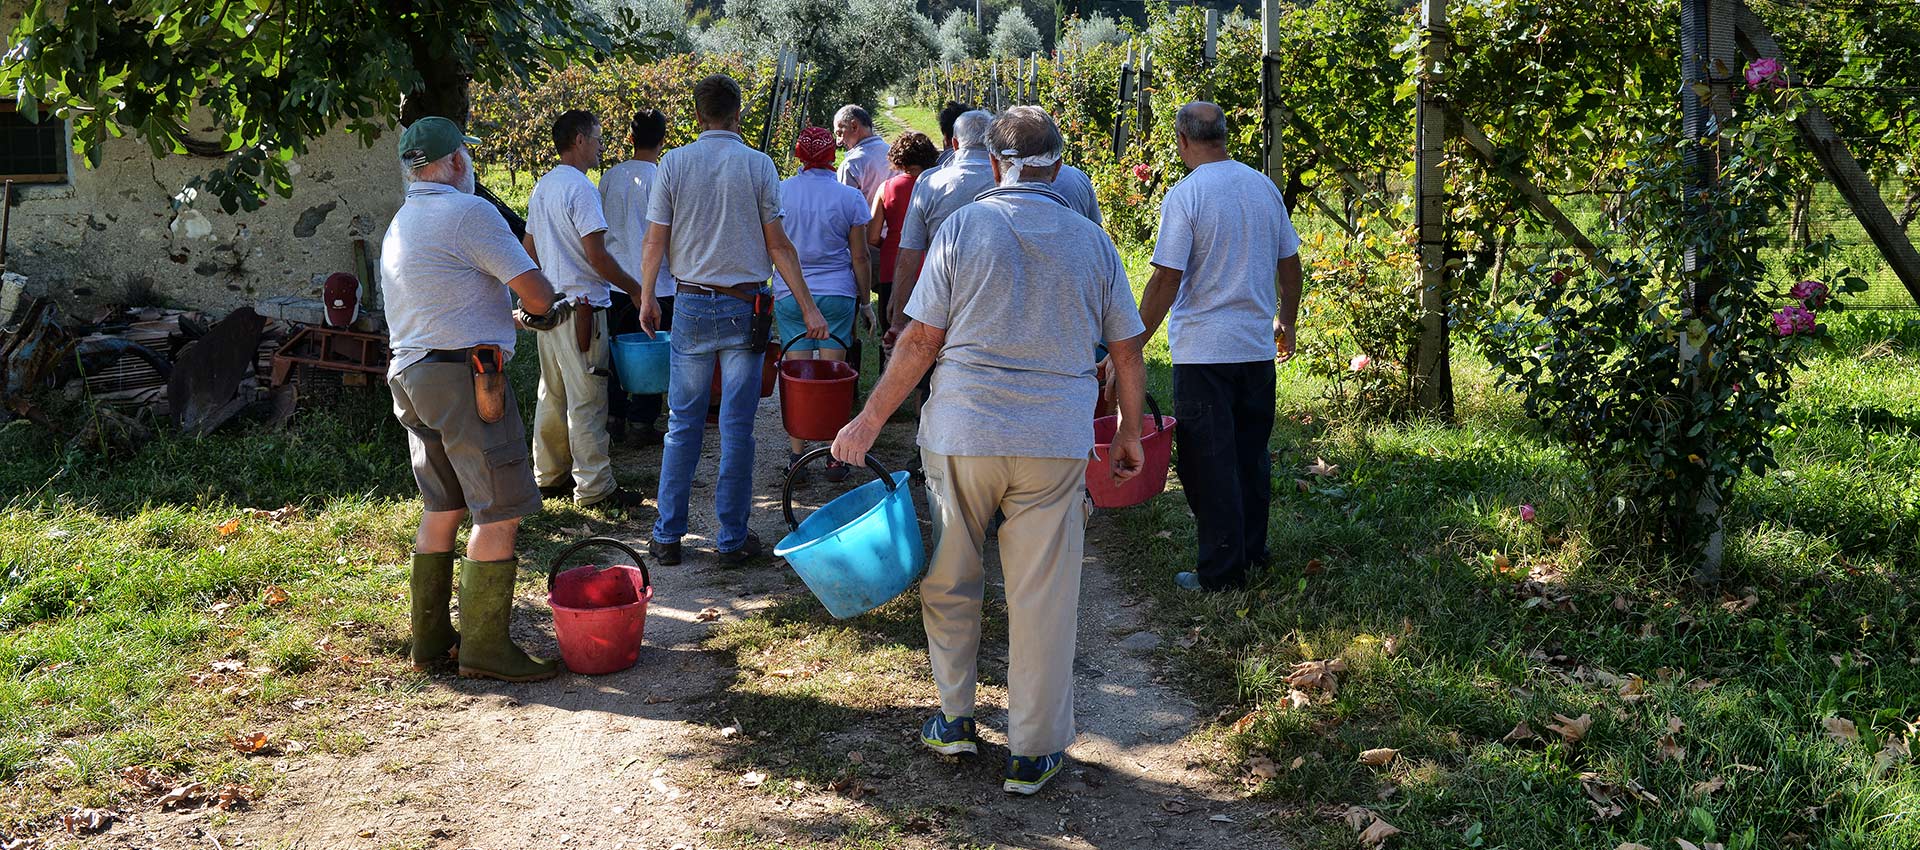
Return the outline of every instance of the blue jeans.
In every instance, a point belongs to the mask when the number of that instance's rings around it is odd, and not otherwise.
[[[749,350],[752,310],[750,303],[732,297],[684,291],[677,294],[671,344],[668,430],[665,436],[658,495],[659,516],[651,535],[657,543],[676,543],[687,533],[691,480],[700,460],[715,361],[721,365],[722,387],[719,420],[721,453],[715,499],[719,529],[716,541],[719,552],[741,549],[747,537],[755,451],[754,428],[764,356]]]

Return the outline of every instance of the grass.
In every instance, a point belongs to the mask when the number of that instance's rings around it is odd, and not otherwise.
[[[346,390],[336,403],[310,403],[285,432],[239,422],[199,441],[165,431],[134,457],[107,459],[72,450],[25,421],[0,426],[0,492],[14,494],[0,504],[0,831],[37,822],[61,807],[110,804],[124,791],[118,773],[128,766],[146,766],[174,779],[272,788],[269,761],[240,754],[229,742],[234,735],[267,730],[278,753],[291,746],[324,752],[355,753],[366,741],[335,715],[340,703],[354,699],[436,700],[405,662],[405,575],[420,503],[406,464],[405,442],[383,392]],[[522,550],[529,582],[574,526],[605,527],[608,517],[557,501],[524,526]],[[518,396],[530,417],[537,363],[528,355],[511,363]],[[298,506],[300,513],[279,522],[247,511]]]

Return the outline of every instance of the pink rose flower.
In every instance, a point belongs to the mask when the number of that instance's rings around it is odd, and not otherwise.
[[[1523,504],[1519,506],[1519,514],[1522,521],[1529,523],[1534,522],[1536,515],[1536,510],[1531,504]]]
[[[1141,182],[1147,182],[1151,180],[1153,172],[1150,166],[1145,163],[1140,163],[1133,166],[1132,171],[1133,175]]]
[[[1757,89],[1764,85],[1770,85],[1775,88],[1784,88],[1786,84],[1781,63],[1777,60],[1770,58],[1759,58],[1750,63],[1745,71],[1745,78],[1749,89]]]
[[[1372,363],[1372,358],[1368,355],[1363,353],[1355,356],[1350,361],[1350,371],[1357,372],[1362,371],[1370,367]]]
[[[1791,297],[1801,302],[1803,306],[1810,310],[1816,310],[1824,306],[1830,294],[1830,290],[1824,283],[1813,280],[1803,280],[1793,286],[1790,292]]]
[[[1814,313],[1799,305],[1792,305],[1775,312],[1771,317],[1778,336],[1785,337],[1814,331],[1817,323]]]

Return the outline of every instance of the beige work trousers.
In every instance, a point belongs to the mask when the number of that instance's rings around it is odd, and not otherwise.
[[[535,478],[540,487],[560,486],[570,475],[574,483],[574,500],[580,505],[591,505],[606,498],[616,488],[609,455],[608,410],[609,350],[604,310],[590,313],[596,326],[588,352],[579,351],[574,323],[581,319],[575,311],[553,329],[536,333],[540,371],[534,427],[533,448]]]
[[[931,664],[944,713],[953,717],[974,716],[985,574],[981,555],[986,529],[997,508],[1005,515],[998,537],[1009,619],[1008,736],[1012,754],[1038,757],[1065,750],[1074,740],[1072,667],[1075,651],[1079,589],[1089,507],[1084,488],[1086,460],[947,456],[923,450],[923,465],[933,524],[934,553],[920,589]]]

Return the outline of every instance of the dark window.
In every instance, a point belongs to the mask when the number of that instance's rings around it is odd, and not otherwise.
[[[54,183],[65,182],[67,172],[66,131],[64,121],[43,113],[39,122],[30,122],[26,115],[19,113],[13,101],[0,101],[0,177],[17,181]]]

